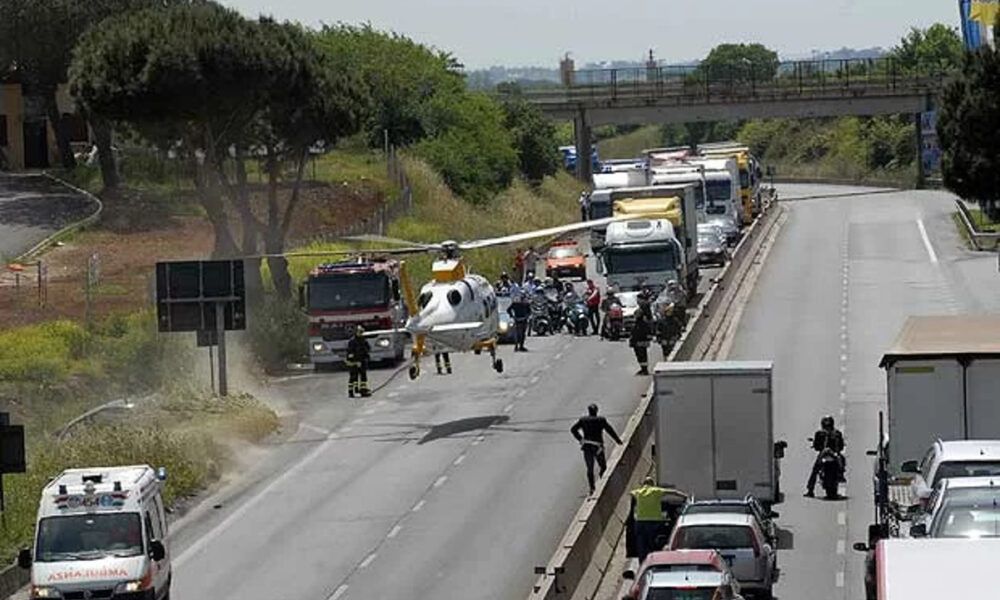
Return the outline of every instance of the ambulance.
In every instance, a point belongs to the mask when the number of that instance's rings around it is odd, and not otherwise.
[[[73,469],[64,471],[44,488],[40,501],[33,549],[22,549],[18,557],[18,565],[31,571],[30,597],[34,599],[55,598],[66,600],[110,599],[115,600],[163,600],[169,598],[171,578],[170,554],[167,545],[167,524],[162,495],[166,472],[143,466]]]

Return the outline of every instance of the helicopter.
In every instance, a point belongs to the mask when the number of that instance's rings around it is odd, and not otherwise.
[[[402,295],[409,315],[402,329],[365,331],[366,337],[405,332],[412,338],[411,358],[412,362],[408,372],[411,381],[421,376],[420,359],[428,353],[459,352],[488,353],[495,372],[502,373],[504,369],[503,361],[497,354],[499,322],[497,294],[492,284],[483,276],[470,272],[462,258],[462,251],[512,244],[537,238],[556,237],[574,232],[603,227],[613,222],[636,218],[631,216],[618,216],[493,238],[460,242],[448,240],[432,244],[426,244],[379,236],[364,236],[341,238],[351,242],[379,243],[397,246],[374,250],[355,250],[321,254],[406,255],[429,253],[438,255],[432,265],[432,279],[421,287],[418,295],[406,275],[401,280]],[[312,256],[318,253],[288,253],[283,256]]]

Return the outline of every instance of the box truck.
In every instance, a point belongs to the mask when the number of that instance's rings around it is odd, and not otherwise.
[[[682,362],[658,364],[654,372],[656,461],[658,481],[662,485],[678,489],[696,498],[743,498],[750,493],[766,506],[781,502],[780,479],[780,461],[787,443],[773,441],[772,362],[718,362]]]

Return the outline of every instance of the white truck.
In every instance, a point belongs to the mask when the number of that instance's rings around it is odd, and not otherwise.
[[[172,575],[165,508],[162,497],[162,484],[166,477],[165,470],[155,471],[147,465],[85,468],[66,470],[49,482],[41,492],[33,548],[21,550],[18,556],[18,566],[31,570],[31,598],[131,598],[147,600],[163,600],[169,598]]]
[[[996,592],[996,576],[993,572],[1000,557],[1000,538],[967,539],[947,538],[891,539],[879,541],[874,551],[874,568],[869,576],[871,585],[868,597],[880,600],[937,600],[944,598],[976,599],[993,597]]]
[[[780,461],[787,443],[773,441],[772,362],[659,362],[654,371],[656,460],[658,483],[680,490],[696,498],[742,498],[751,494],[767,507],[781,502],[780,479]]]
[[[741,216],[742,210],[739,170],[736,160],[731,158],[698,158],[689,160],[693,164],[704,165],[706,185],[706,213],[709,218],[716,217],[728,219],[738,226],[745,225]]]

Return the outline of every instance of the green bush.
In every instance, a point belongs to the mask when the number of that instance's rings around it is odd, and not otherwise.
[[[267,372],[282,371],[290,361],[308,361],[308,321],[295,300],[283,300],[275,293],[267,293],[254,309],[252,316],[249,320],[248,333],[251,349]]]

